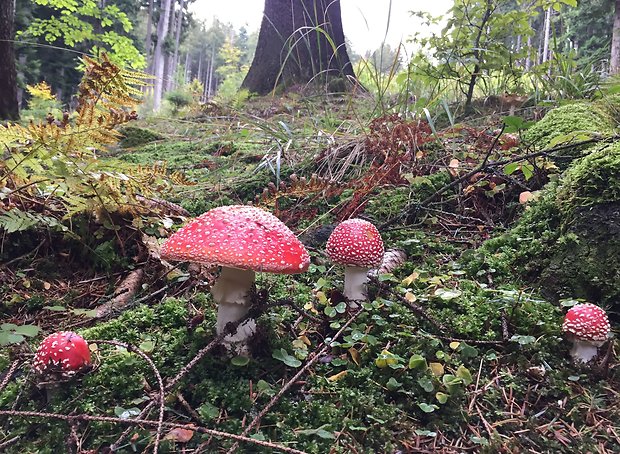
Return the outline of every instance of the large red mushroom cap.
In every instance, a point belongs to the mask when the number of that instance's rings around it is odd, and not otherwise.
[[[190,261],[240,269],[285,274],[301,273],[308,269],[310,261],[308,253],[303,245],[284,223],[267,211],[252,206],[235,205],[215,208],[201,215],[172,235],[161,247],[161,257],[166,260]]]
[[[360,219],[349,219],[336,226],[328,240],[326,247],[326,252],[332,261],[347,266],[352,266],[370,268],[377,266],[380,264],[384,254],[384,246],[379,232],[373,224],[367,221]]]
[[[563,332],[571,335],[579,340],[601,342],[606,340],[610,329],[610,324],[607,315],[603,309],[591,303],[577,304],[568,311],[565,317],[562,328]]]
[[[74,332],[66,331],[62,331],[50,335],[43,340],[36,353],[33,365],[34,370],[41,374],[45,374],[49,372],[59,372],[66,376],[74,374],[90,364],[90,351],[86,342],[83,338]]]

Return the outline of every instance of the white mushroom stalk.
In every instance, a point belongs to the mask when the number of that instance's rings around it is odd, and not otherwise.
[[[368,278],[368,272],[370,268],[366,267],[350,266],[345,266],[344,285],[344,296],[350,301],[349,305],[354,308],[357,308],[355,301],[362,301],[367,299],[367,290],[366,285]]]
[[[355,309],[359,306],[355,301],[362,301],[367,299],[366,286],[368,271],[372,268],[380,264],[384,253],[384,247],[380,234],[374,225],[367,221],[359,219],[349,219],[336,226],[326,244],[326,252],[333,262],[345,266],[344,287],[344,294],[350,308]]]
[[[222,272],[211,291],[214,301],[218,304],[217,325],[217,333],[221,335],[228,323],[238,321],[246,316],[251,306],[251,292],[253,288],[257,271],[284,274],[300,273],[307,270],[310,262],[308,253],[303,245],[289,229],[278,218],[263,210],[252,206],[234,205],[212,209],[192,221],[169,238],[161,248],[161,257],[166,260],[190,261],[222,266]],[[249,320],[239,325],[235,334],[226,335],[224,343],[230,352],[244,355],[248,353],[248,339],[256,332],[256,324],[254,320]]]
[[[220,276],[212,287],[211,292],[214,300],[218,305],[216,330],[218,335],[225,330],[227,323],[239,321],[246,316],[251,306],[251,294],[255,281],[255,272],[251,270],[244,270],[233,268],[223,267]],[[230,334],[224,338],[224,343],[229,344],[233,344],[245,342],[255,333],[256,327],[255,320],[249,319],[246,322],[239,325],[235,334]]]
[[[562,330],[573,343],[572,347],[570,351],[571,356],[576,363],[587,363],[593,360],[598,354],[598,348],[602,346],[607,340],[610,329],[610,324],[607,315],[603,309],[593,304],[586,303],[576,305],[569,310],[566,315],[562,326]]]

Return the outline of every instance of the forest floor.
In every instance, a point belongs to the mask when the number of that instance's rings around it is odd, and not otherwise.
[[[11,453],[108,452],[111,446],[119,452],[305,452],[309,453],[520,452],[620,452],[620,371],[611,341],[601,360],[589,368],[572,364],[561,328],[564,310],[575,301],[551,301],[518,277],[472,263],[471,252],[487,240],[505,232],[527,207],[518,196],[542,188],[550,179],[548,170],[501,172],[489,162],[511,162],[523,154],[518,133],[503,130],[500,116],[491,115],[449,128],[369,109],[370,100],[290,94],[284,97],[252,101],[238,111],[210,104],[179,118],[152,118],[132,123],[121,146],[110,149],[103,159],[158,169],[166,162],[167,170],[183,172],[188,182],[162,191],[170,204],[165,215],[133,217],[96,230],[85,254],[66,236],[4,237],[3,247],[22,251],[0,267],[0,298],[4,301],[2,330],[13,336],[31,337],[20,325],[37,325],[44,334],[63,329],[77,331],[93,345],[93,368],[59,385],[38,386],[30,365],[35,344],[13,342],[0,355],[0,451]],[[204,266],[162,263],[157,245],[183,222],[216,206],[250,203],[273,212],[301,238],[313,259],[308,273],[294,275],[258,274],[254,309],[259,329],[251,344],[251,357],[228,357],[215,334],[216,309],[208,291],[218,271]],[[368,301],[358,310],[348,309],[341,294],[343,270],[328,260],[323,247],[334,224],[351,217],[364,217],[378,226],[387,249],[401,249],[407,256],[389,272],[371,278]],[[86,230],[101,220],[89,219]]]

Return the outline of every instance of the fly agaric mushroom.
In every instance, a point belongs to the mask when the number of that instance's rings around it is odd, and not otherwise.
[[[327,242],[326,249],[327,254],[334,263],[345,265],[344,294],[349,301],[349,306],[353,308],[358,306],[352,302],[366,299],[366,284],[368,270],[380,264],[384,254],[384,246],[380,234],[374,225],[367,221],[360,219],[349,219],[336,226]]]
[[[310,261],[308,253],[303,245],[284,223],[270,213],[252,206],[235,205],[215,208],[203,214],[172,235],[161,247],[161,257],[166,260],[187,261],[222,266],[221,274],[211,289],[212,296],[218,305],[217,326],[217,334],[223,332],[227,324],[242,319],[247,313],[251,305],[250,293],[254,284],[256,271],[284,274],[302,273],[308,269]],[[250,320],[237,328],[236,334],[226,336],[224,343],[229,345],[239,344],[240,348],[239,352],[243,352],[243,344],[255,331],[255,321]]]
[[[597,356],[597,349],[604,344],[610,331],[610,324],[607,315],[603,309],[590,303],[576,305],[569,310],[566,315],[562,326],[562,330],[573,343],[570,353],[575,362],[587,363]]]
[[[60,373],[60,377],[68,377],[80,371],[90,364],[90,351],[87,343],[81,336],[73,332],[67,331],[62,331],[50,335],[44,339],[37,350],[33,364],[34,370],[38,373],[44,375],[55,373]]]

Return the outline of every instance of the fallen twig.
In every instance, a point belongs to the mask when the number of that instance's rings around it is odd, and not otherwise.
[[[112,313],[121,311],[129,305],[132,298],[140,287],[144,276],[144,270],[140,268],[132,271],[124,278],[118,287],[113,297],[108,301],[100,305],[95,308],[96,313],[95,318],[99,319],[108,317]]]
[[[161,375],[153,362],[148,355],[138,348],[130,344],[116,341],[104,340],[93,340],[92,343],[106,344],[118,346],[125,348],[127,351],[136,353],[144,359],[152,370],[157,380],[159,388],[159,397],[158,395],[159,409],[158,423],[153,450],[153,454],[157,454],[160,441],[164,415],[164,405],[165,389]]]
[[[73,415],[68,415],[31,411],[0,410],[0,416],[6,416],[16,418],[32,418],[55,419],[61,420],[69,422],[74,421],[83,421],[104,422],[116,424],[154,426],[159,426],[159,422],[151,420],[122,418],[115,417],[99,416],[85,414]],[[240,435],[233,434],[190,424],[180,424],[168,422],[163,422],[161,426],[169,428],[181,428],[211,435],[220,438],[225,438],[273,449],[292,454],[307,454],[306,452],[283,446],[275,443],[254,439]]]
[[[277,402],[284,393],[330,348],[330,343],[341,335],[348,327],[365,309],[361,308],[356,312],[355,312],[332,338],[328,343],[324,342],[320,344],[314,352],[310,354],[305,364],[279,391],[257,415],[245,429],[242,433],[242,437],[248,435],[253,428],[257,426],[265,415]],[[227,452],[227,454],[234,454],[238,447],[238,443],[235,443]]]

